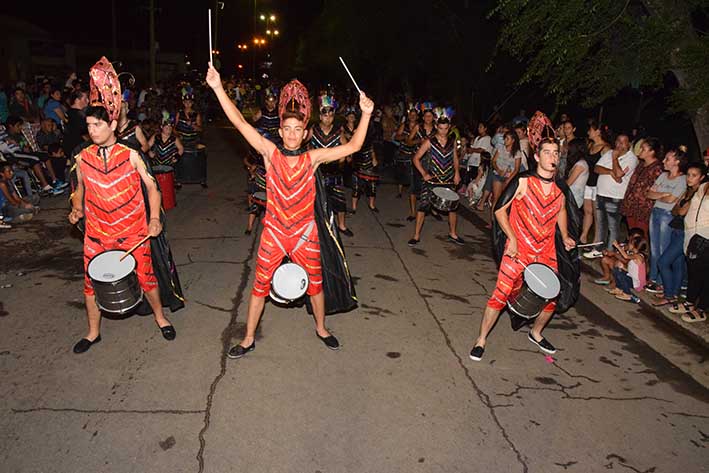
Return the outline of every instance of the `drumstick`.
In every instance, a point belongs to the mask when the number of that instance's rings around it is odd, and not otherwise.
[[[596,242],[584,244],[576,245],[577,248],[581,248],[595,246],[603,245],[604,241],[598,241]]]
[[[150,238],[150,235],[147,235],[135,245],[124,253],[119,259],[119,262],[123,261],[126,257],[134,251],[145,242]]]
[[[344,68],[352,81],[358,92],[358,93],[362,93],[358,85],[352,75],[350,71],[344,61],[343,58],[338,56]]]
[[[209,43],[209,49],[210,65],[214,66],[213,65],[213,56],[212,37],[211,16],[211,9],[208,9],[208,21]]]

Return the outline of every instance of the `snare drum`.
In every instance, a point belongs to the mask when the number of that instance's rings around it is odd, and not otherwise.
[[[378,174],[372,169],[358,169],[354,171],[358,178],[369,181],[376,181],[380,178]]]
[[[126,253],[122,250],[109,250],[98,254],[91,259],[87,268],[88,275],[94,289],[96,303],[99,308],[107,312],[122,314],[127,313],[138,305],[144,296],[138,280],[136,270],[136,261],[131,254],[120,262],[120,258]]]
[[[175,207],[176,205],[176,195],[174,183],[175,181],[175,173],[173,167],[165,165],[156,165],[151,168],[155,177],[155,178],[159,185],[162,197],[162,201],[163,209],[166,211]]]
[[[253,204],[255,204],[265,208],[267,204],[267,196],[266,192],[260,191],[252,194],[252,200]]]
[[[432,191],[431,204],[438,210],[445,212],[451,212],[456,210],[458,206],[460,198],[458,194],[450,189],[445,187],[434,187]]]
[[[280,265],[274,273],[271,284],[271,290],[270,295],[273,300],[280,303],[289,303],[301,298],[306,293],[309,283],[308,275],[303,267],[293,262],[287,262]]]
[[[560,289],[560,281],[557,275],[549,266],[539,263],[532,263],[525,268],[524,275],[524,282],[520,292],[510,298],[507,303],[510,310],[514,313],[520,316],[528,319],[536,317],[549,302],[558,296]]]

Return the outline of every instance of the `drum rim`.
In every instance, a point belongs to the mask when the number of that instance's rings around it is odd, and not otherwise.
[[[524,277],[524,281],[527,282],[526,274],[529,268],[536,265],[541,266],[547,269],[555,276],[555,280],[558,287],[558,289],[553,297],[546,297],[540,294],[535,291],[530,287],[528,282],[527,286],[536,295],[547,300],[551,300],[555,298],[560,294],[561,290],[561,282],[555,270],[548,265],[540,262],[534,262],[529,264],[528,264],[523,273]]]
[[[166,165],[155,165],[151,168],[154,174],[168,174],[172,172],[174,173],[176,169],[172,166]]]
[[[306,270],[300,265],[291,261],[282,264],[274,271],[271,283],[271,291],[279,298],[288,302],[294,301],[302,297],[306,294],[309,287],[309,278]],[[273,283],[277,272],[283,268],[290,265],[299,268],[304,273],[305,277],[306,284],[301,295],[293,298],[283,296],[283,295],[278,292]]]
[[[130,271],[120,278],[112,281],[104,281],[96,279],[91,276],[91,266],[94,260],[105,253],[116,252],[124,253],[126,250],[116,249],[112,249],[110,250],[106,250],[95,255],[90,259],[86,267],[86,272],[90,280],[93,282],[105,284],[111,284],[121,280],[127,276],[131,273],[136,271],[137,266],[137,262],[132,254],[127,255],[125,259],[129,259],[132,263],[132,267]]]
[[[145,293],[140,286],[140,296],[136,302],[131,306],[127,308],[119,310],[121,311],[110,310],[103,307],[102,306],[98,297],[95,297],[96,303],[100,310],[114,314],[124,314],[132,310],[140,304],[143,300],[145,296]]]
[[[460,200],[460,196],[454,191],[451,189],[447,187],[441,186],[437,186],[432,189],[433,194],[442,199],[448,200],[451,201],[456,201]],[[446,196],[442,196],[437,193],[438,190],[451,193],[450,199]]]

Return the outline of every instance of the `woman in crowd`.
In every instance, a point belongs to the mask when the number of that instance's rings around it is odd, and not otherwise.
[[[182,156],[184,149],[180,139],[175,135],[173,125],[175,119],[166,113],[163,117],[159,133],[155,133],[148,141],[149,157],[153,165],[174,166],[180,156]]]
[[[199,139],[199,135],[202,131],[202,117],[200,113],[194,109],[194,94],[188,91],[183,93],[182,100],[183,108],[176,114],[176,130],[180,139],[184,147],[191,150],[196,149]]]
[[[654,201],[650,219],[650,241],[651,247],[649,281],[646,291],[657,294],[663,293],[662,281],[659,271],[658,261],[669,246],[671,238],[671,228],[669,224],[673,217],[671,212],[675,204],[685,191],[687,185],[683,170],[687,165],[686,148],[681,147],[668,151],[663,162],[665,171],[660,175],[646,195],[650,199]]]
[[[685,218],[685,232],[684,243],[687,260],[688,284],[685,310],[688,311],[681,317],[684,322],[692,323],[706,320],[706,314],[709,309],[709,265],[709,183],[703,182],[692,197]],[[700,172],[705,175],[708,169],[700,166]]]
[[[644,230],[645,234],[649,235],[649,223],[654,201],[647,197],[647,193],[663,170],[663,165],[659,158],[662,154],[662,146],[657,138],[648,137],[644,139],[640,146],[639,157],[641,163],[631,176],[621,208],[621,213],[626,217],[628,228],[639,228]]]
[[[488,130],[488,125],[482,121],[477,126],[478,133],[473,142],[470,150],[472,154],[467,163],[467,172],[469,181],[474,180],[477,176],[482,157],[482,153],[488,153],[491,157],[493,149]]]
[[[58,127],[62,128],[68,119],[62,104],[62,93],[59,88],[52,89],[48,99],[46,101],[43,110],[44,116],[51,119],[56,123]]]
[[[582,232],[580,236],[581,243],[588,243],[588,234],[593,224],[596,198],[596,188],[598,175],[594,170],[596,164],[602,155],[610,149],[612,140],[609,131],[607,127],[603,127],[592,121],[589,125],[589,129],[587,133],[589,140],[589,144],[587,162],[589,169],[589,176],[584,190],[583,219]],[[593,241],[598,241],[598,235],[596,235]]]
[[[569,174],[566,182],[572,193],[579,209],[583,208],[585,187],[589,176],[589,168],[587,160],[587,147],[585,142],[580,139],[576,138],[566,143],[567,155],[567,166],[569,170]]]
[[[504,135],[503,147],[498,147],[492,159],[493,178],[492,187],[492,207],[494,208],[495,204],[502,193],[502,192],[511,179],[519,173],[522,160],[522,154],[520,149],[518,135],[513,131],[507,131]]]
[[[688,166],[686,177],[687,186],[686,190],[680,199],[675,205],[672,211],[673,217],[669,224],[670,230],[670,241],[667,248],[660,257],[658,263],[661,278],[664,283],[664,291],[662,295],[658,295],[658,300],[652,303],[657,307],[672,304],[670,311],[674,313],[684,313],[690,311],[679,304],[678,300],[681,284],[685,277],[687,272],[684,252],[685,216],[688,210],[692,199],[703,179],[703,166],[699,164],[692,164]]]

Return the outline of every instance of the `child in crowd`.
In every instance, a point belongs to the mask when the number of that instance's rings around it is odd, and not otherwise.
[[[603,256],[601,260],[602,277],[593,281],[595,284],[602,285],[609,285],[608,291],[615,289],[615,282],[612,276],[612,271],[618,261],[622,261],[626,265],[627,261],[623,259],[620,253],[616,250],[603,250]],[[646,236],[644,230],[639,228],[630,228],[628,235],[628,240],[618,245],[626,249],[629,241],[635,238],[645,238]]]
[[[490,161],[486,159],[482,159],[478,167],[476,177],[469,182],[466,193],[471,207],[477,204],[481,200],[487,179],[488,175],[488,170],[490,163]]]
[[[14,173],[12,166],[8,163],[0,164],[0,213],[3,217],[3,223],[16,222],[24,222],[32,219],[33,215],[39,210],[35,205],[39,200],[32,201],[22,198],[17,191],[13,181]]]
[[[641,300],[633,293],[633,289],[638,292],[642,290],[646,282],[646,256],[648,248],[648,243],[646,238],[636,235],[628,239],[627,247],[624,247],[614,240],[613,244],[622,259],[617,261],[613,270],[613,274],[616,287],[615,291],[608,291],[618,299],[638,304]]]

